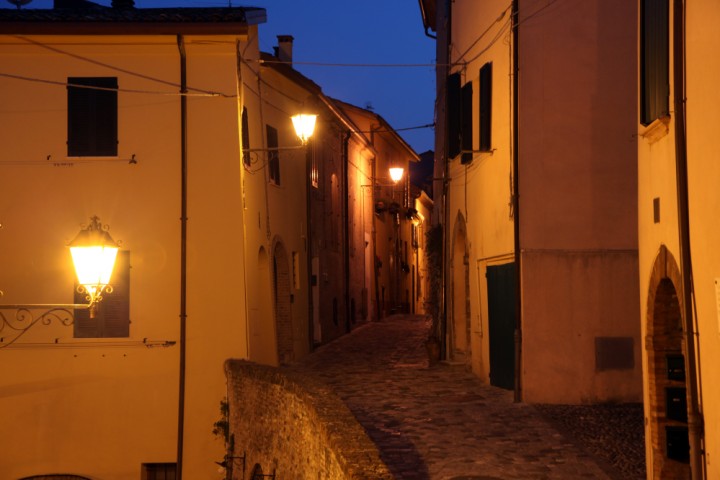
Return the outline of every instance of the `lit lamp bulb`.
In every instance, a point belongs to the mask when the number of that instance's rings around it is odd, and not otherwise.
[[[296,134],[301,141],[303,145],[307,144],[308,139],[313,135],[317,117],[315,114],[298,114],[291,117]]]
[[[400,167],[391,167],[389,170],[391,180],[395,183],[397,183],[402,179],[404,172],[404,168]]]
[[[109,285],[118,250],[118,246],[100,222],[97,216],[91,218],[91,222],[88,227],[82,230],[69,245],[79,285],[84,289],[91,308],[92,317],[94,304],[102,299],[102,292],[112,290]]]

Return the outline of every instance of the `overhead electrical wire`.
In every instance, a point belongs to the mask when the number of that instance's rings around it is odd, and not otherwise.
[[[126,93],[146,94],[168,96],[181,96],[204,97],[216,97],[221,96],[226,97],[228,96],[216,93],[195,93],[167,92],[144,90],[119,88],[114,88],[86,85],[80,85],[67,82],[25,76],[3,72],[0,72],[0,77],[4,77],[18,80],[62,86],[92,90],[113,91]]]
[[[94,90],[113,91],[125,93],[166,96],[209,97],[238,98],[238,94],[230,94],[189,87],[185,93],[179,91],[173,92],[140,89],[112,88],[87,85],[78,85],[67,82],[43,78],[33,77],[6,72],[0,72],[0,77],[23,81],[66,87],[80,88]],[[122,73],[180,89],[180,85],[176,83],[99,61],[80,55],[19,35],[12,35],[17,39],[27,43],[50,51]],[[298,64],[345,67],[437,67],[436,63],[419,64],[341,63],[315,62],[293,62]],[[241,62],[254,73],[262,85],[295,102],[301,104],[302,102],[290,96],[286,93],[263,79],[259,72],[252,67],[244,55],[240,55]],[[281,112],[290,115],[286,111],[264,98],[247,83],[243,82],[248,91],[257,96],[263,102]],[[393,129],[395,132],[434,127],[434,123],[403,128]],[[261,65],[275,63],[279,64],[292,62],[259,59],[254,61]],[[249,42],[245,50],[250,47]],[[369,133],[360,131],[359,133]]]

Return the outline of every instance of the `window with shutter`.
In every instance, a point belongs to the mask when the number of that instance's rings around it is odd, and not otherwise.
[[[481,67],[479,74],[479,130],[479,150],[484,151],[491,151],[492,147],[491,136],[492,102],[492,63],[487,63]]]
[[[249,134],[249,125],[248,112],[246,107],[243,107],[241,120],[242,122],[242,149],[247,151],[250,147]],[[243,161],[246,167],[250,167],[251,163],[251,159],[250,152],[244,151],[243,154]]]
[[[266,125],[268,156],[268,160],[270,179],[275,185],[280,185],[280,167],[278,147],[278,131],[273,127]]]
[[[129,312],[129,274],[130,270],[129,251],[119,251],[111,280],[112,293],[105,293],[102,300],[97,305],[97,310],[94,318],[90,318],[88,310],[74,310],[74,338],[129,338],[129,327],[130,323]],[[76,286],[74,303],[86,303],[85,294],[77,292],[77,284]]]
[[[461,158],[461,163],[466,164],[472,162],[473,156],[472,152],[473,148],[473,116],[472,105],[473,93],[472,82],[467,82],[462,88],[461,119],[461,143],[463,152]]]
[[[118,83],[116,77],[69,77],[67,91],[68,111],[68,130],[67,151],[68,156],[117,156],[118,146],[118,97],[117,93]]]
[[[447,116],[448,154],[448,158],[453,158],[459,154],[461,149],[460,137],[461,107],[461,96],[460,73],[455,73],[448,76],[447,81],[447,101],[446,112]]]
[[[669,7],[668,0],[643,0],[641,6],[641,121],[642,125],[648,125],[658,118],[668,115],[669,111]]]

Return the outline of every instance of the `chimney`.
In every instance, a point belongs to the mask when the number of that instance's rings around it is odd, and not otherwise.
[[[293,55],[293,42],[294,38],[290,35],[278,35],[277,37],[278,41],[277,54],[278,59],[283,62],[287,62],[292,67]]]

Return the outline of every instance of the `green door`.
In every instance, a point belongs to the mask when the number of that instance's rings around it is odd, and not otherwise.
[[[492,385],[507,389],[514,390],[515,376],[515,351],[514,334],[516,326],[516,270],[514,262],[502,265],[487,267],[489,335],[490,380]]]

